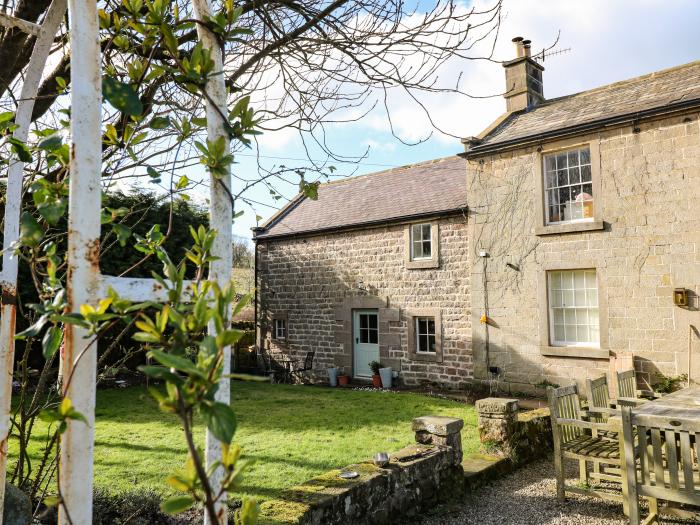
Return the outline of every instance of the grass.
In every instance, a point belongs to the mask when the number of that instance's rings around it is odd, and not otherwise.
[[[245,456],[255,460],[241,488],[241,492],[265,500],[276,496],[284,489],[301,483],[328,470],[370,458],[376,451],[395,451],[412,442],[411,419],[424,415],[443,415],[464,418],[463,445],[465,453],[476,452],[479,447],[475,407],[456,402],[409,393],[397,393],[234,382],[232,386],[232,401],[239,420],[236,440],[242,447]],[[102,390],[98,392],[96,417],[95,484],[110,493],[150,488],[162,494],[170,493],[163,477],[182,467],[186,455],[183,436],[176,417],[160,412],[155,402],[143,388],[136,387],[120,390]],[[35,458],[39,457],[41,442],[32,444],[30,453]],[[45,429],[42,422],[34,436],[40,436]],[[198,432],[202,444],[203,428],[199,425]]]

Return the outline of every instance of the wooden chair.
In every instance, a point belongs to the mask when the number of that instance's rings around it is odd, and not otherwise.
[[[614,401],[610,399],[607,377],[608,376],[604,375],[595,379],[587,379],[586,386],[588,402],[589,406],[593,408],[607,410],[615,407]]]
[[[643,392],[637,389],[635,369],[617,372],[617,405],[634,406],[638,406],[647,402],[647,399],[639,399]]]
[[[649,502],[650,515],[642,523],[647,524],[658,523],[661,510],[665,514],[694,518],[696,523],[700,520],[700,509],[696,512],[669,506],[663,509],[659,507],[658,500],[700,507],[700,475],[697,458],[700,451],[700,422],[696,419],[677,419],[660,415],[636,415],[632,407],[624,406],[622,410],[622,431],[624,442],[624,467],[626,471],[629,506],[629,516],[631,525],[639,525],[640,521],[638,496],[646,497]],[[634,448],[635,436],[638,441],[637,452]],[[640,461],[637,469],[637,457]]]
[[[586,385],[588,405],[591,410],[601,413],[598,415],[594,414],[590,417],[590,421],[601,423],[607,423],[610,416],[615,415],[619,416],[619,410],[616,408],[614,400],[610,398],[607,376],[607,374],[595,379],[587,379]],[[610,431],[600,430],[597,435],[603,437],[619,442],[619,433],[615,431]],[[592,477],[596,479],[600,479],[601,467],[599,463],[594,463]],[[620,475],[620,469],[603,469],[604,473]]]
[[[594,466],[594,475],[597,479],[621,483],[621,477],[605,470],[609,468],[619,473],[621,462],[618,442],[599,435],[602,432],[609,432],[615,430],[606,424],[587,420],[591,417],[604,417],[603,413],[592,409],[586,412],[581,410],[577,387],[575,385],[548,390],[554,446],[554,462],[557,486],[557,498],[564,500],[567,492],[594,496],[619,502],[623,501],[620,495],[602,492],[588,488],[589,477],[587,465],[590,461]],[[579,460],[580,487],[566,485],[563,463],[565,459]]]

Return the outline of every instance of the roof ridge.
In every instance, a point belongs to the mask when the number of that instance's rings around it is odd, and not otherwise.
[[[326,182],[320,184],[319,187],[326,187],[332,185],[337,185],[347,183],[374,176],[397,172],[421,166],[425,166],[442,162],[448,160],[461,158],[457,155],[449,155],[447,156],[413,163],[394,167],[374,172],[367,173],[360,175],[349,176],[345,178]]]
[[[629,78],[616,81],[611,83],[585,90],[545,100],[544,103],[536,105],[533,109],[555,102],[574,97],[579,95],[593,93],[607,90],[627,84],[643,80],[666,75],[676,71],[694,66],[700,66],[700,60],[696,60],[685,64],[678,65]]]

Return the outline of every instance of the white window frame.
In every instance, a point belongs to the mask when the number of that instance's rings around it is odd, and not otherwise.
[[[432,229],[433,225],[430,223],[420,223],[416,224],[412,224],[410,228],[410,239],[411,261],[418,261],[431,260],[433,257],[433,252],[434,248],[432,238]],[[421,252],[424,241],[430,242],[430,254],[426,256],[427,255],[415,256],[415,247],[417,243],[421,243]],[[415,234],[418,227],[421,235],[420,239],[416,239]],[[427,227],[427,239],[425,236],[425,227]]]
[[[550,344],[555,347],[571,347],[600,348],[600,334],[601,330],[598,273],[595,268],[583,268],[585,269],[551,270],[547,272],[547,295],[549,315],[549,332]],[[598,334],[597,340],[580,341],[577,334],[577,340],[566,339],[562,340],[556,337],[556,325],[563,326],[565,331],[567,327],[572,325],[566,322],[567,312],[573,311],[574,325],[578,333],[578,326],[587,327],[589,334],[592,327],[596,327]],[[571,275],[571,281],[574,283],[571,288],[566,288],[562,285],[557,288],[552,284],[556,273],[560,279],[565,275]],[[576,288],[576,273],[583,274],[584,282],[584,289]],[[556,323],[556,310],[560,310],[565,323]],[[578,316],[584,312],[588,322],[584,323],[578,323]],[[587,286],[590,273],[594,274],[594,286]],[[592,311],[595,311],[596,324],[590,322]],[[595,289],[595,303],[591,305],[590,297]],[[581,294],[583,296],[585,305],[579,306]],[[555,293],[560,294],[559,298],[555,297]]]
[[[595,220],[596,204],[596,195],[593,170],[591,149],[589,145],[584,145],[564,150],[547,153],[542,155],[542,182],[543,186],[545,211],[545,225],[552,225],[591,222]],[[551,214],[550,191],[554,190],[558,191],[566,188],[580,191],[577,195],[583,193],[583,185],[590,186],[591,200],[581,201],[581,217],[566,219],[552,220]],[[567,183],[560,185],[558,179],[555,186],[548,184],[549,176],[553,175],[556,180],[558,176],[558,171],[566,170]],[[570,154],[577,153],[577,165],[569,167]],[[580,152],[588,150],[588,163],[581,163]],[[590,211],[588,217],[582,217],[586,206],[585,202],[590,202]],[[547,170],[548,159],[554,159],[555,163],[554,170]],[[589,175],[589,180],[583,181],[582,168],[587,168]],[[576,172],[572,170],[578,170],[578,182],[571,180],[571,175]],[[558,167],[563,156],[566,161],[566,166]],[[564,209],[564,203],[556,203],[560,210]],[[568,202],[578,202],[570,199]]]
[[[275,318],[274,321],[273,331],[274,335],[274,339],[279,340],[286,340],[287,336],[287,320],[282,318]]]
[[[438,342],[437,331],[437,319],[433,316],[418,316],[414,318],[415,328],[415,342],[416,348],[415,350],[417,354],[436,354],[436,350]],[[433,336],[433,350],[421,350],[420,345],[420,340],[421,336],[428,336],[428,346],[430,346],[430,337]],[[433,321],[433,333],[428,332],[422,333],[420,330],[420,321],[424,321],[422,320]],[[428,325],[426,322],[426,328]]]

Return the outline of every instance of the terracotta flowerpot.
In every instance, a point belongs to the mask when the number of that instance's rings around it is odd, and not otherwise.
[[[347,375],[339,375],[338,378],[338,384],[341,386],[346,386],[348,385],[350,381],[350,377]]]
[[[381,388],[382,386],[381,376],[379,375],[372,375],[372,384],[374,388]]]

